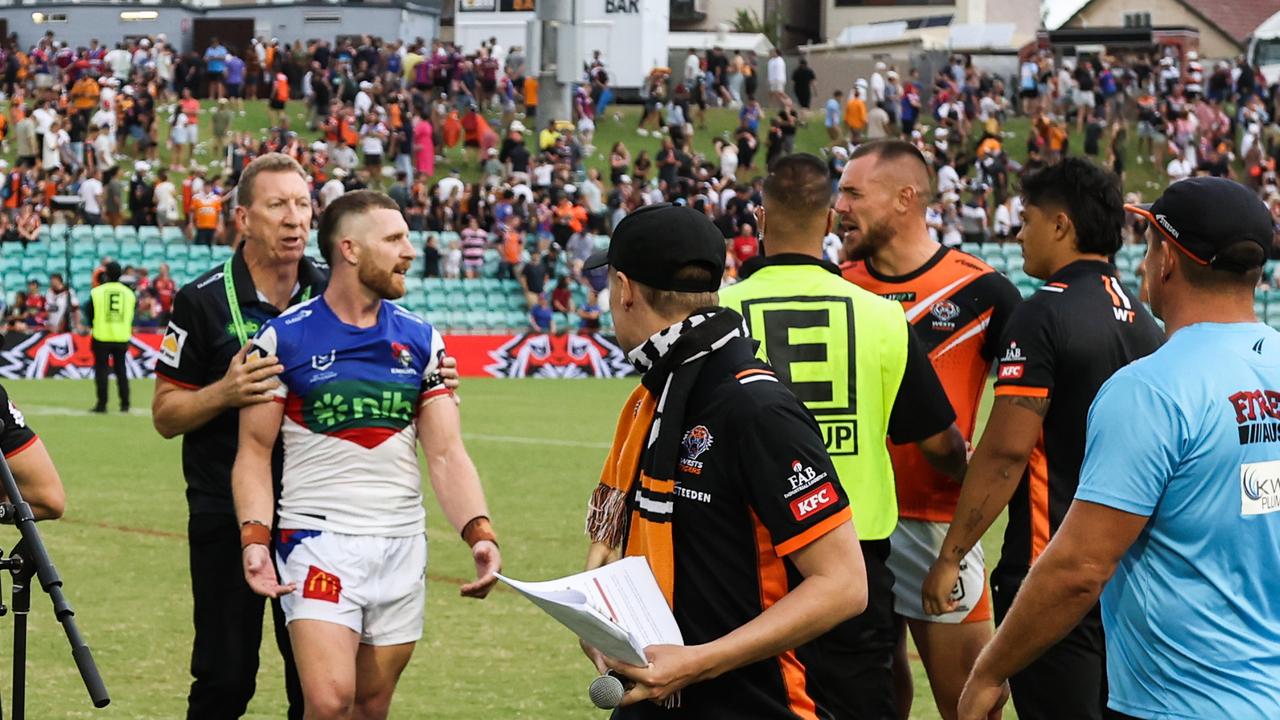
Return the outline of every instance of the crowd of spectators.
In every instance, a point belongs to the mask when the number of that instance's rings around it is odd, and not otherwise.
[[[1126,158],[1158,168],[1156,187],[1200,173],[1234,177],[1253,186],[1280,216],[1280,124],[1276,123],[1275,91],[1244,60],[1203,65],[1194,53],[1157,52],[1058,58],[1046,52],[1025,59],[1013,77],[998,77],[959,55],[932,77],[884,63],[832,94],[812,117],[817,76],[807,63],[721,50],[688,53],[682,68],[654,68],[643,84],[637,135],[661,140],[657,151],[628,149],[625,140],[595,148],[597,123],[618,121],[608,68],[598,51],[573,89],[572,118],[542,118],[537,109],[537,79],[527,73],[524,52],[492,40],[470,53],[443,41],[384,42],[376,38],[287,44],[259,37],[243,48],[220,43],[183,53],[161,36],[72,49],[50,32],[26,50],[11,39],[0,58],[9,110],[0,132],[17,162],[0,165],[0,240],[36,242],[42,223],[58,222],[176,226],[195,244],[235,244],[234,191],[240,170],[257,154],[280,151],[296,158],[309,173],[318,211],[351,189],[383,189],[400,204],[411,229],[425,234],[426,276],[468,279],[489,271],[496,251],[498,277],[517,279],[526,292],[531,325],[547,327],[546,312],[577,313],[565,284],[585,284],[596,321],[604,277],[581,273],[581,264],[618,220],[641,205],[671,200],[710,215],[726,236],[727,283],[759,249],[754,227],[763,176],[774,158],[795,151],[798,130],[821,116],[829,141],[819,151],[829,163],[833,186],[857,143],[898,136],[917,144],[935,170],[937,192],[926,213],[930,230],[945,246],[1015,239],[1021,222],[1018,176],[1070,153],[1089,154],[1124,175]],[[271,128],[263,133],[234,132],[233,123],[257,97],[269,101]],[[695,148],[694,137],[707,131],[706,109],[722,107],[737,115],[736,129]],[[1016,114],[1028,117],[1030,131],[1015,138],[1005,125]],[[827,238],[829,259],[840,260],[840,238]],[[1015,161],[1007,146],[1025,141],[1025,160]],[[9,325],[32,322],[37,313],[9,319]],[[603,170],[585,162],[600,157]]]

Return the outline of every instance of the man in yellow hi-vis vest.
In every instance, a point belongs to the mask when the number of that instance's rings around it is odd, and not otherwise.
[[[97,402],[91,411],[105,414],[107,407],[109,362],[116,375],[121,412],[128,412],[130,405],[129,386],[127,372],[127,353],[131,338],[136,304],[136,298],[132,289],[119,282],[122,272],[119,264],[113,261],[105,265],[105,282],[91,290],[90,300],[84,309],[83,315],[92,328],[92,344]]]
[[[826,164],[811,154],[793,154],[775,161],[764,184],[764,206],[757,214],[766,253],[746,279],[720,291],[721,304],[739,311],[759,344],[759,356],[772,364],[779,378],[804,402],[819,424],[840,482],[848,495],[868,574],[868,602],[866,611],[799,650],[798,657],[807,669],[810,692],[816,701],[836,717],[888,719],[897,717],[891,665],[898,632],[893,611],[893,575],[887,566],[889,539],[898,521],[895,481],[886,439],[898,444],[914,442],[938,469],[958,479],[965,470],[965,443],[954,423],[956,415],[927,356],[898,303],[877,296],[844,280],[838,267],[822,258],[823,239],[834,223]]]

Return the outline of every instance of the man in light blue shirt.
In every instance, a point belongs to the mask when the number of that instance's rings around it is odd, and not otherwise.
[[[1152,205],[1127,207],[1147,220],[1146,289],[1155,314],[1165,321],[1168,341],[1159,351],[1117,372],[1101,389],[1089,413],[1086,453],[1075,500],[1060,529],[1032,571],[995,638],[978,660],[960,702],[961,720],[984,719],[1008,697],[1005,680],[1065,633],[1101,595],[1107,649],[1108,705],[1112,718],[1274,720],[1280,713],[1280,334],[1255,320],[1252,297],[1274,237],[1270,213],[1252,191],[1229,180],[1202,176],[1174,184]]]
[[[209,46],[204,55],[206,80],[208,85],[209,98],[215,100],[225,97],[225,76],[228,51],[216,38],[212,38]]]
[[[840,90],[835,90],[825,105],[825,125],[830,139],[833,144],[839,141],[843,134],[843,128],[842,119],[844,107],[843,97],[844,93]]]

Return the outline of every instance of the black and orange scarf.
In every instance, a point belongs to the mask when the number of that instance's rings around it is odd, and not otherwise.
[[[652,336],[627,356],[644,376],[621,411],[612,445],[588,509],[585,529],[592,541],[621,549],[624,556],[645,556],[669,605],[673,605],[674,565],[672,534],[675,483],[685,417],[685,404],[694,387],[706,358],[735,338],[748,337],[743,319],[735,311],[708,307]]]

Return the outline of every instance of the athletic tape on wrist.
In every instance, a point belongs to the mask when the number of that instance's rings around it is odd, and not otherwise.
[[[492,528],[490,520],[487,516],[480,515],[467,522],[460,535],[469,546],[473,547],[479,542],[487,540],[497,545],[496,536]]]
[[[270,545],[271,533],[270,529],[263,523],[253,520],[243,522],[240,529],[240,537],[242,549],[251,545],[258,544],[268,546]]]

